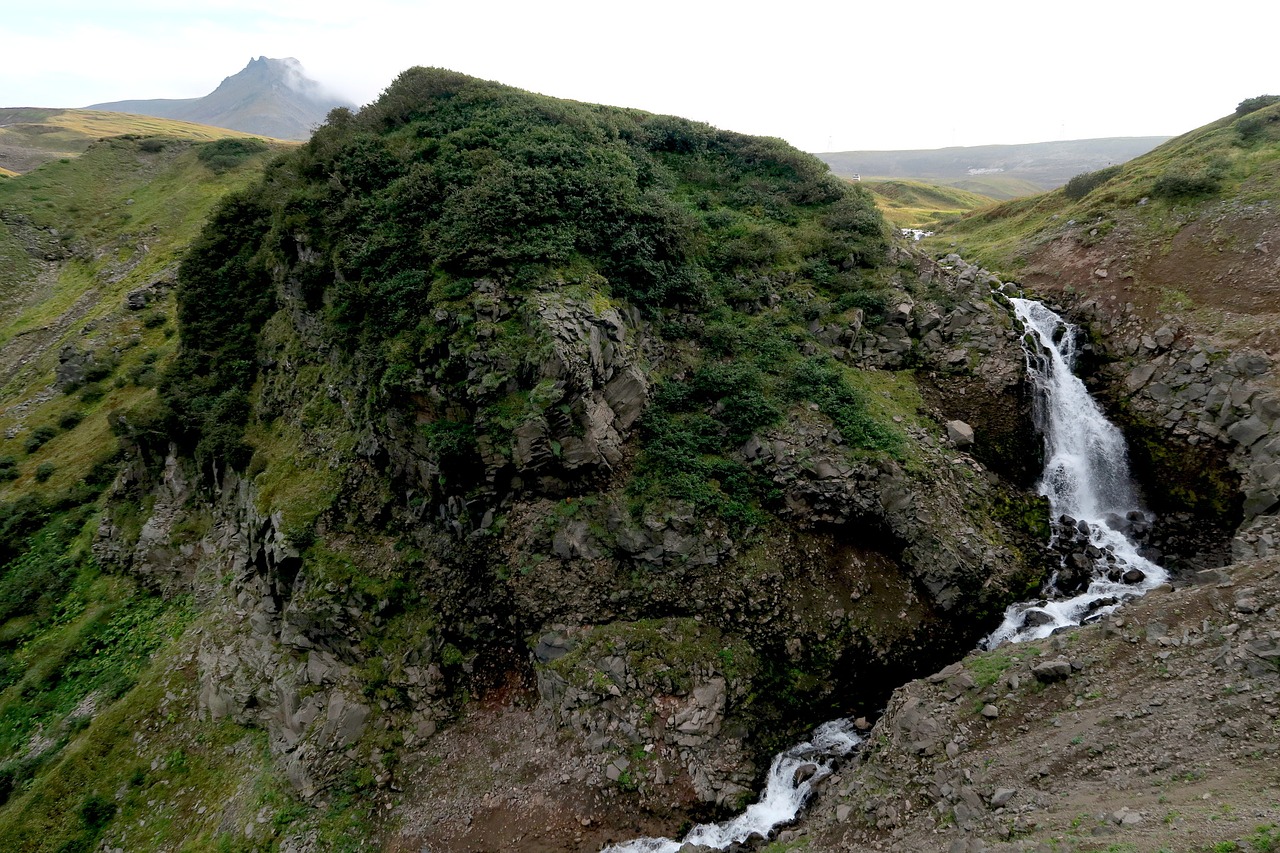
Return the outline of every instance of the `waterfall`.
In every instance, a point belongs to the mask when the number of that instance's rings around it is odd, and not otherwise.
[[[1034,417],[1045,441],[1045,468],[1037,489],[1050,501],[1054,550],[1076,552],[1064,558],[1062,570],[1051,579],[1042,599],[1009,606],[1001,625],[983,641],[984,648],[1047,636],[1057,629],[1111,612],[1122,603],[1166,581],[1166,570],[1142,556],[1126,531],[1151,521],[1140,506],[1128,472],[1126,443],[1118,428],[1108,421],[1074,372],[1077,330],[1048,308],[1030,299],[1011,299],[1014,310],[1028,332],[1023,341],[1028,374],[1035,386]],[[695,826],[680,842],[669,838],[642,838],[605,848],[601,853],[676,853],[686,843],[722,850],[757,835],[767,837],[774,828],[795,819],[817,783],[831,773],[835,762],[852,751],[862,741],[846,718],[820,725],[810,740],[774,756],[764,794],[741,814],[725,822]],[[1065,595],[1056,588],[1070,568],[1088,574],[1086,589]]]
[[[1114,610],[1119,604],[1165,582],[1168,572],[1141,555],[1128,533],[1135,525],[1146,525],[1150,520],[1139,504],[1128,470],[1126,445],[1120,430],[1107,420],[1074,371],[1078,331],[1050,309],[1033,300],[1016,298],[1009,300],[1027,332],[1023,340],[1028,374],[1034,385],[1034,415],[1045,442],[1045,467],[1037,491],[1049,499],[1054,543],[1066,556],[1040,600],[1012,605],[1006,611],[1002,624],[982,642],[985,647],[1047,636],[1062,626],[1076,625]],[[1060,580],[1069,573],[1088,575],[1086,589],[1064,593],[1059,590]]]
[[[701,845],[720,850],[758,835],[766,838],[773,828],[794,819],[819,781],[830,775],[836,760],[852,751],[862,740],[848,719],[839,719],[822,724],[816,729],[811,740],[797,745],[775,756],[770,767],[766,789],[759,800],[739,815],[722,823],[697,825],[681,841],[665,838],[643,838],[605,848],[601,853],[675,853],[685,844]]]

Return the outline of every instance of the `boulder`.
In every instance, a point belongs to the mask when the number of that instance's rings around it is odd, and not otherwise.
[[[952,420],[945,423],[948,440],[955,446],[959,448],[971,446],[975,440],[974,429],[968,424],[959,420]]]
[[[1072,675],[1072,667],[1068,660],[1060,657],[1054,660],[1043,662],[1032,667],[1032,674],[1043,684],[1066,679]]]

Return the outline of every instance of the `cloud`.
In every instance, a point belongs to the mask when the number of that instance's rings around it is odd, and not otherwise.
[[[590,2],[439,2],[284,0],[264,6],[248,0],[220,0],[192,10],[156,0],[126,0],[110,4],[52,0],[8,12],[0,90],[11,105],[67,106],[127,98],[200,97],[255,56],[297,57],[313,77],[356,104],[373,100],[405,67],[438,65],[551,95],[679,114],[743,132],[780,136],[808,150],[925,147],[1113,135],[1178,133],[1228,113],[1243,98],[1280,88],[1280,71],[1266,50],[1244,48],[1240,33],[1280,29],[1280,3],[1240,0],[1229,15],[1154,15],[1140,5],[1082,0],[1067,6],[993,0],[963,3],[920,0],[914,5],[721,2],[654,0],[644,5]]]

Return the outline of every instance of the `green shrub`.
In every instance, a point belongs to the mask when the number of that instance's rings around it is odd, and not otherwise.
[[[1079,174],[1071,178],[1063,188],[1064,195],[1069,199],[1076,200],[1082,198],[1098,186],[1116,176],[1121,170],[1121,165],[1113,165],[1100,170]]]
[[[1154,182],[1150,193],[1154,197],[1175,200],[1213,194],[1218,190],[1221,184],[1221,176],[1212,169],[1205,168],[1192,172],[1176,169],[1165,172]]]
[[[117,809],[116,805],[110,798],[97,794],[91,794],[83,801],[79,809],[79,816],[85,828],[94,831],[99,830],[106,826],[114,816]]]
[[[215,173],[222,173],[238,166],[253,155],[266,151],[268,147],[262,140],[251,138],[226,138],[198,145],[197,158]]]
[[[1280,96],[1272,95],[1262,95],[1243,100],[1237,106],[1235,112],[1236,116],[1243,116],[1271,105],[1280,102]]]
[[[83,413],[73,410],[64,414],[59,418],[58,425],[63,430],[68,430],[72,429],[80,423],[83,419]]]
[[[50,462],[43,462],[38,465],[34,475],[37,482],[46,482],[56,470],[56,466]]]
[[[80,391],[79,398],[82,402],[91,404],[98,402],[104,398],[106,391],[98,382],[84,386]]]
[[[16,458],[10,455],[0,456],[0,482],[10,481],[16,479],[19,475],[19,470],[17,466]]]
[[[1235,129],[1238,135],[1240,145],[1245,146],[1269,137],[1274,139],[1274,130],[1280,126],[1280,112],[1272,111],[1265,114],[1249,114],[1235,122]]]
[[[24,448],[27,453],[33,453],[57,435],[57,429],[51,426],[45,425],[34,429],[31,434],[24,442]]]
[[[95,360],[90,364],[86,366],[84,374],[84,382],[89,383],[98,382],[112,375],[119,363],[118,357],[113,356],[108,356],[99,360]]]

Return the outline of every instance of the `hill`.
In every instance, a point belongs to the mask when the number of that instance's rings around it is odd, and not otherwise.
[[[295,140],[305,140],[333,108],[355,106],[330,94],[316,81],[307,76],[300,63],[294,58],[274,59],[260,57],[252,60],[237,74],[225,78],[212,93],[198,98],[179,99],[126,100],[92,105],[86,109],[149,115],[221,127],[261,136]]]
[[[597,849],[607,838],[742,804],[773,748],[832,710],[850,710],[854,681],[869,709],[897,678],[969,646],[988,618],[1045,571],[1034,556],[1044,509],[1025,489],[1026,423],[1013,389],[1022,360],[997,303],[894,247],[869,195],[780,141],[743,136],[686,120],[548,98],[440,70],[412,68],[360,113],[335,112],[309,142],[265,166],[253,146],[113,140],[0,184],[14,321],[4,345],[0,582],[3,658],[0,834],[19,848],[237,846],[248,823],[256,846],[322,850],[431,843],[444,849]],[[982,461],[955,466],[936,405],[983,425]],[[916,310],[938,321],[927,341],[912,319]]]
[[[967,212],[994,204],[995,198],[958,188],[907,180],[866,180],[861,183],[873,194],[881,211],[893,225],[903,228],[925,228]]]
[[[183,121],[90,110],[26,108],[0,108],[0,171],[11,175],[27,172],[51,161],[78,156],[101,139],[120,136],[155,136],[177,140],[204,141],[230,137],[246,137],[250,134]]]
[[[1168,137],[1122,137],[1007,145],[994,145],[915,150],[831,152],[816,154],[839,176],[885,179],[911,179],[932,183],[951,185],[997,198],[1013,198],[1059,187],[1076,174],[1124,162],[1150,150],[1165,141]]]
[[[1241,111],[1171,140],[1147,154],[1122,165],[1078,175],[1060,189],[1044,195],[1012,201],[962,219],[949,226],[943,245],[958,247],[967,256],[1041,287],[1075,287],[1086,293],[1130,301],[1150,315],[1179,303],[1179,314],[1204,308],[1208,326],[1230,318],[1266,331],[1268,318],[1280,310],[1273,289],[1265,284],[1274,265],[1269,242],[1276,226],[1275,195],[1280,186],[1280,108],[1274,103],[1253,109],[1266,98],[1242,104]],[[1265,333],[1259,341],[1271,344],[1274,339]]]

